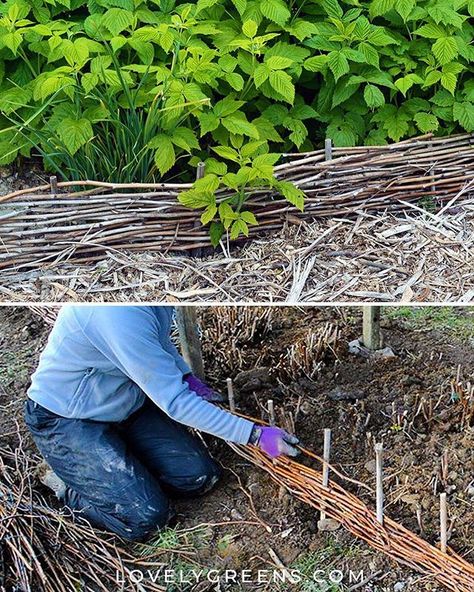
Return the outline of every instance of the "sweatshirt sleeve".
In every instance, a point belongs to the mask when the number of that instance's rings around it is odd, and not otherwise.
[[[178,365],[174,355],[164,349],[160,342],[158,321],[151,311],[147,311],[146,307],[124,306],[90,307],[90,313],[82,326],[86,339],[144,391],[147,396],[170,417],[178,422],[232,442],[244,444],[248,442],[253,426],[252,422],[234,415],[202,399],[188,388],[188,384],[183,381],[183,371]]]
[[[168,336],[163,344],[163,349],[172,356],[175,361],[177,366],[182,373],[184,375],[192,373],[192,369],[188,366],[176,347]]]

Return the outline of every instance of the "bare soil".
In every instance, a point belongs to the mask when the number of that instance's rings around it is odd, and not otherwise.
[[[388,515],[436,545],[439,538],[438,511],[439,492],[447,491],[451,524],[450,546],[470,561],[474,561],[474,427],[460,425],[461,407],[453,398],[451,384],[459,369],[465,380],[471,379],[474,366],[474,310],[453,308],[440,323],[428,315],[415,322],[392,309],[383,316],[384,341],[397,354],[393,358],[370,360],[348,353],[347,343],[360,335],[360,310],[347,308],[337,308],[201,309],[205,362],[210,383],[223,390],[227,376],[234,377],[239,411],[267,420],[265,406],[270,397],[275,403],[278,424],[294,430],[305,446],[321,454],[323,428],[333,429],[332,463],[347,476],[374,486],[373,442],[383,441],[386,451],[385,484]],[[213,493],[199,499],[177,503],[180,526],[189,527],[204,524],[201,545],[196,545],[194,560],[197,564],[218,569],[271,568],[270,547],[286,566],[308,571],[322,569],[326,575],[333,569],[342,570],[346,577],[340,585],[305,581],[290,588],[304,592],[351,589],[346,574],[363,570],[366,577],[379,572],[379,576],[357,590],[441,591],[434,582],[397,565],[343,531],[318,533],[316,512],[277,488],[268,476],[241,460],[221,441],[205,437],[212,451],[226,468],[223,479]],[[30,377],[49,330],[40,318],[23,307],[0,307],[0,446],[16,446],[16,421],[20,424],[29,451],[36,452],[22,424],[22,408]],[[309,335],[320,334],[329,327],[338,329],[338,339],[316,356]],[[257,589],[289,590],[286,586],[223,584],[222,590]],[[363,490],[345,481],[343,485],[364,499],[373,508],[374,500]],[[271,532],[258,525],[247,494],[252,498],[258,518],[270,527]],[[193,588],[169,587],[170,592]],[[442,468],[443,454],[448,459]],[[51,505],[58,504],[51,495]],[[253,317],[253,329],[248,328]]]

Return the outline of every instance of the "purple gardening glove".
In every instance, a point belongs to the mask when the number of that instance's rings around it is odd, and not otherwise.
[[[209,402],[224,402],[224,397],[220,394],[216,392],[204,383],[198,378],[192,374],[188,374],[184,376],[185,383],[186,381],[190,389],[203,399]]]
[[[284,430],[277,427],[269,426],[254,426],[250,438],[249,443],[255,445],[268,454],[271,458],[275,458],[283,454],[294,457],[298,455],[299,451],[293,446],[299,443],[299,439]]]

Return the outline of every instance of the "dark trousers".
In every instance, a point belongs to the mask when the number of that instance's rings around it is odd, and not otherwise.
[[[164,526],[173,514],[168,496],[194,496],[205,492],[213,486],[219,477],[220,469],[200,440],[185,427],[172,420],[149,400],[142,407],[123,422],[112,423],[62,418],[30,400],[26,403],[25,420],[40,451],[53,470],[67,485],[64,501],[67,506],[78,511],[95,525],[114,532],[127,539],[141,540],[156,529]]]

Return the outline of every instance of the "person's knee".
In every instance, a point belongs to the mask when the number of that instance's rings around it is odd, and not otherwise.
[[[201,477],[202,484],[200,489],[200,493],[204,493],[211,490],[216,484],[220,478],[222,472],[220,466],[212,458],[208,458],[210,459],[205,463]]]
[[[177,488],[181,494],[198,495],[203,494],[209,491],[215,486],[221,475],[221,470],[218,464],[209,456],[203,456],[197,462],[193,463],[193,468],[192,473],[188,475],[181,483],[177,484]]]
[[[146,539],[155,532],[160,530],[165,527],[173,516],[174,512],[169,503],[164,504],[161,500],[159,504],[150,499],[139,508],[135,508],[133,513],[129,514],[125,521],[122,534],[123,537],[138,542]]]

